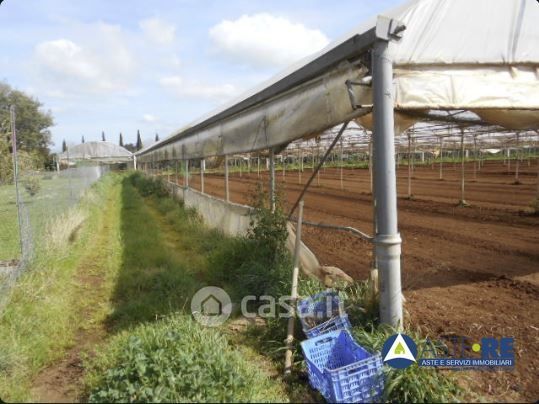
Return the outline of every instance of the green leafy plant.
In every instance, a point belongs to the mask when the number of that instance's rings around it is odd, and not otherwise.
[[[158,177],[150,177],[146,176],[139,172],[135,172],[129,177],[133,186],[135,186],[141,194],[143,196],[148,196],[153,195],[159,197],[164,197],[168,195],[168,190],[165,183],[162,178]]]
[[[176,315],[152,324],[140,326],[128,333],[123,333],[113,339],[107,349],[98,356],[91,365],[88,377],[88,401],[93,402],[253,402],[284,401],[286,397],[278,387],[260,369],[255,363],[251,363],[228,343],[227,339],[219,331],[201,327],[187,316]]]
[[[209,258],[209,270],[208,277],[231,293],[232,297],[240,300],[246,293],[257,296],[268,295],[277,297],[289,294],[292,268],[291,258],[286,247],[287,234],[285,217],[279,203],[277,203],[276,211],[272,213],[266,203],[267,199],[264,193],[260,191],[260,195],[255,202],[251,217],[250,227],[247,236],[228,240],[220,245]]]

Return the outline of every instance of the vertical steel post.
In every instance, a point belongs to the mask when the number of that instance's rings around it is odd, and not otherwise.
[[[460,205],[467,205],[466,201],[465,200],[465,169],[464,136],[464,128],[460,127],[461,133],[461,196]]]
[[[186,159],[185,162],[185,181],[184,179],[185,188],[189,188],[189,159]]]
[[[303,162],[303,158],[302,151],[298,145],[299,164],[298,169],[298,184],[300,184],[301,186],[302,180]]]
[[[343,175],[343,142],[341,138],[340,145],[340,186],[341,190],[344,190]]]
[[[477,134],[476,134],[473,136],[474,148],[473,156],[474,160],[474,181],[478,180],[477,179],[477,138]]]
[[[411,135],[408,131],[407,135],[408,139],[408,157],[407,161],[408,169],[408,198],[411,199],[412,197],[412,179],[411,152]]]
[[[275,162],[274,149],[270,147],[269,160],[270,169],[269,178],[269,188],[270,208],[272,213],[276,212],[275,211],[276,206],[275,185]]]
[[[257,178],[260,178],[260,155],[258,155],[257,162]]]
[[[444,137],[440,136],[440,165],[439,170],[440,168],[439,175],[439,180],[443,180],[443,138]]]
[[[368,144],[368,152],[369,156],[368,161],[368,165],[370,180],[370,191],[372,195],[373,193],[373,134],[371,133]]]
[[[377,37],[372,54],[374,114],[374,184],[375,218],[377,229],[374,239],[377,266],[380,273],[380,314],[381,322],[397,327],[402,326],[403,313],[402,306],[401,273],[400,267],[401,239],[398,231],[396,174],[394,160],[395,155],[394,140],[394,104],[392,92],[393,88],[393,66],[388,50],[389,40],[396,37],[404,29],[403,25],[383,17],[378,17],[376,32]]]
[[[283,178],[283,182],[286,182],[286,153],[283,153],[282,158],[282,163],[283,165],[282,170]]]
[[[516,149],[517,153],[515,167],[515,179],[514,184],[516,185],[520,184],[519,177],[519,167],[521,155],[520,154],[520,146],[519,137],[520,133],[518,131],[516,134]]]
[[[317,147],[317,159],[316,157],[317,164],[320,160],[320,148],[318,144]],[[317,174],[317,186],[320,186],[320,170],[318,170],[316,176]]]
[[[225,155],[225,163],[224,161],[225,167],[225,198],[226,202],[230,202],[229,182],[228,155]]]
[[[17,210],[19,237],[21,256],[22,260],[24,257],[24,243],[23,239],[22,216],[20,200],[19,186],[18,182],[19,171],[17,149],[16,122],[16,108],[13,104],[10,107],[10,115],[12,138],[12,146],[13,168],[13,178],[15,185]]]
[[[205,159],[201,159],[200,164],[200,173],[201,189],[201,193],[203,193],[205,192],[204,185],[204,179],[205,163]]]

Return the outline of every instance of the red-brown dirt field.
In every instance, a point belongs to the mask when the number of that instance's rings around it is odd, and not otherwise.
[[[412,324],[433,337],[451,334],[470,337],[474,343],[487,336],[515,338],[516,368],[512,371],[468,371],[460,373],[470,377],[468,388],[493,401],[536,401],[539,397],[539,261],[539,216],[530,215],[530,204],[537,195],[538,160],[520,162],[520,185],[514,185],[514,160],[509,168],[501,162],[487,161],[473,181],[473,163],[467,163],[465,197],[470,207],[457,206],[460,196],[460,165],[444,163],[444,180],[439,181],[439,165],[416,167],[412,182],[413,201],[408,199],[407,166],[400,166],[398,171],[399,227],[403,241],[402,250],[402,276],[406,311]],[[319,186],[315,178],[305,198],[305,220],[351,226],[372,234],[372,206],[369,171],[365,169],[344,169],[344,191],[340,187],[340,169],[321,169]],[[338,266],[357,279],[367,279],[372,255],[370,244],[351,234],[305,226],[304,240],[324,264]],[[267,172],[230,174],[231,201],[248,204],[257,182],[267,183]],[[275,175],[287,210],[298,197],[303,186],[298,184],[298,171],[288,171],[284,182],[281,170]],[[224,180],[222,174],[205,174],[205,193],[224,198]],[[200,189],[199,175],[192,174],[189,186]],[[301,177],[304,185],[311,174],[311,169],[306,169]]]

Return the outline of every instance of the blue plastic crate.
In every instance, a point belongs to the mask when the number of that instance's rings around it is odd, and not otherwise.
[[[383,362],[380,354],[371,354],[355,342],[347,330],[339,330],[324,334],[312,339],[306,340],[301,343],[308,371],[311,386],[319,391],[328,402],[372,402],[381,400],[384,387]]]
[[[332,291],[324,291],[303,300],[298,303],[298,313],[304,333],[308,338],[312,338],[328,332],[343,329],[350,329],[351,325],[349,321],[348,316],[344,311],[342,304],[337,294]],[[316,320],[318,324],[314,326],[307,323],[308,318]]]

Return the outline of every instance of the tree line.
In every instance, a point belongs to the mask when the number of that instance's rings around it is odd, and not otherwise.
[[[53,166],[53,161],[49,150],[52,145],[50,127],[55,125],[50,111],[42,111],[43,105],[39,100],[11,87],[7,83],[0,82],[0,184],[13,182],[13,167],[12,154],[13,150],[10,114],[10,106],[15,106],[16,114],[17,147],[19,167],[23,170],[36,170]]]

